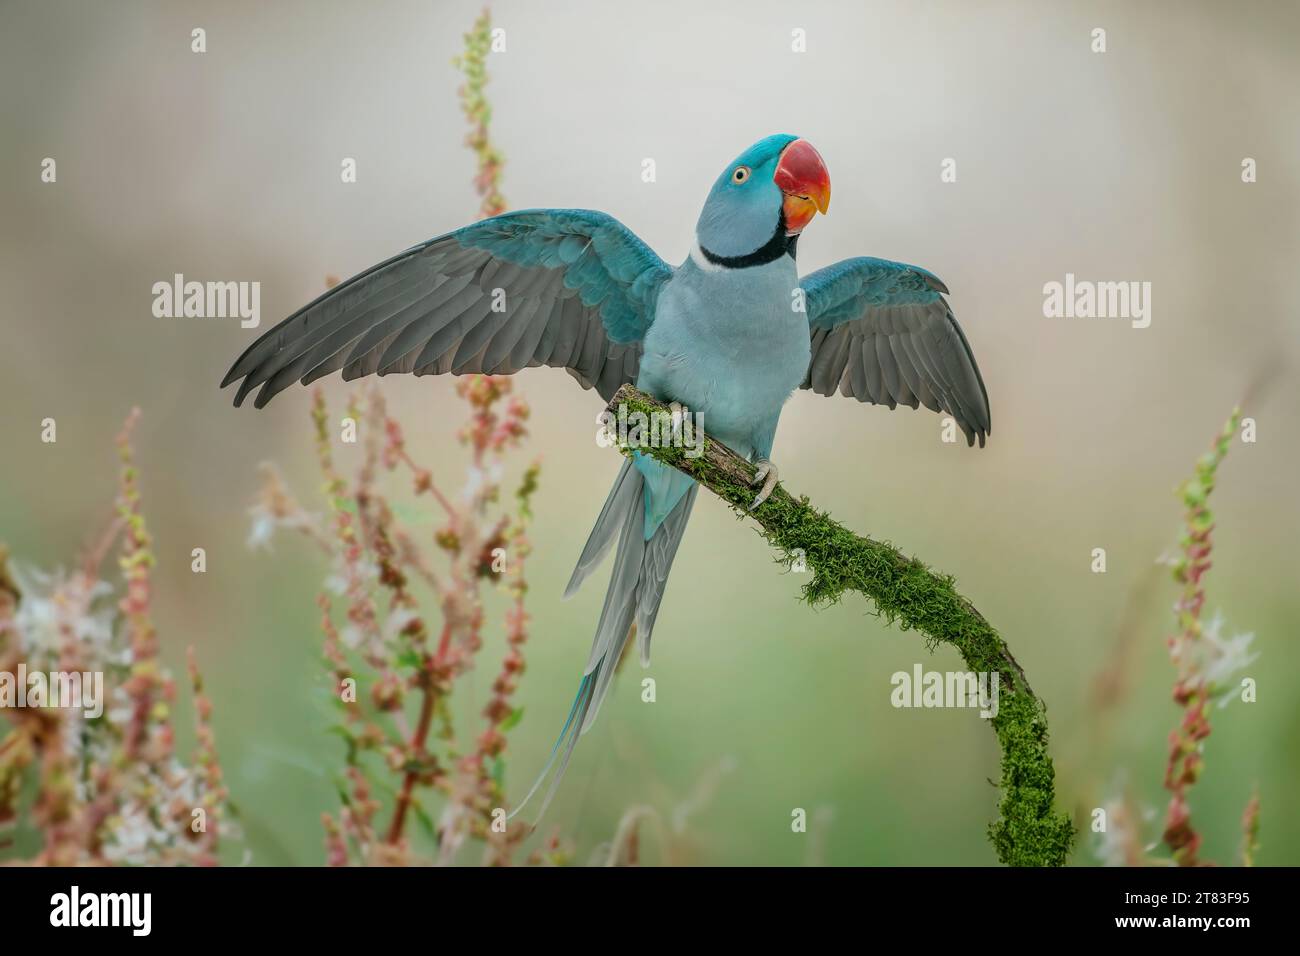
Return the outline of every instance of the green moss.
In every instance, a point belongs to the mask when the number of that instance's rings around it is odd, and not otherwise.
[[[788,564],[801,551],[814,575],[803,591],[803,599],[816,607],[839,601],[846,591],[856,591],[871,600],[888,623],[923,633],[931,650],[940,642],[954,646],[972,672],[1000,673],[1002,687],[997,716],[990,720],[1002,751],[999,819],[990,825],[989,834],[1001,862],[1018,866],[1059,866],[1065,863],[1076,834],[1068,816],[1054,809],[1054,768],[1048,752],[1048,729],[1044,706],[1034,695],[1023,672],[998,633],[956,589],[953,579],[905,556],[890,544],[856,535],[802,498],[797,501],[780,487],[753,513],[769,543],[782,551]],[[704,454],[691,458],[682,447],[642,448],[643,452],[694,477],[745,516],[755,490]],[[629,411],[662,412],[662,406],[622,392],[614,402],[625,402]]]

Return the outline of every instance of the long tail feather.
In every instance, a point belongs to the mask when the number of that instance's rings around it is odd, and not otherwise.
[[[634,499],[639,502],[641,489],[640,475],[634,468],[631,459],[625,460],[612,489],[595,523],[564,592],[564,599],[571,597],[594,569],[605,557],[626,522],[630,504]]]
[[[646,484],[642,472],[630,460],[624,464],[582,552],[566,590],[566,597],[574,592],[617,541],[616,558],[584,675],[563,727],[544,767],[518,806],[507,817],[517,816],[550,777],[537,818],[542,817],[557,791],[581,735],[591,727],[609,691],[622,654],[635,625],[642,663],[648,665],[650,639],[673,559],[682,538],[699,486],[692,484],[661,524],[649,528],[653,533],[646,539]]]
[[[637,599],[636,624],[640,660],[643,667],[650,666],[650,643],[654,625],[674,558],[685,531],[699,488],[699,484],[693,484],[684,497],[676,506],[647,545]]]
[[[556,757],[561,745],[569,735],[569,731],[581,704],[588,695],[589,685],[595,683],[591,675],[583,677],[578,691],[573,701],[567,718],[546,763],[522,800],[507,816],[506,820],[513,819],[526,806],[546,778],[555,761]]]

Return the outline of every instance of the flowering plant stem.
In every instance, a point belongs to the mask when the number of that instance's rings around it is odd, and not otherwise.
[[[1203,768],[1202,743],[1210,734],[1209,704],[1219,689],[1206,674],[1203,659],[1207,637],[1202,617],[1205,600],[1203,578],[1211,566],[1213,515],[1208,506],[1208,498],[1214,488],[1218,469],[1241,422],[1241,408],[1236,407],[1217,436],[1211,449],[1198,459],[1194,474],[1178,488],[1185,508],[1185,527],[1180,542],[1180,553],[1173,570],[1174,579],[1183,588],[1176,606],[1177,632],[1166,641],[1178,673],[1172,697],[1184,712],[1179,726],[1171,732],[1164,784],[1171,795],[1167,811],[1163,837],[1179,866],[1198,866],[1201,835],[1193,828],[1186,791],[1198,780]],[[1247,837],[1243,847],[1243,860],[1249,861],[1253,850],[1252,830],[1257,828],[1258,800],[1243,822]]]
[[[491,12],[485,7],[469,32],[464,35],[464,52],[452,60],[453,64],[463,72],[465,80],[458,90],[462,111],[471,127],[464,143],[475,153],[477,167],[474,182],[475,189],[481,199],[480,213],[483,218],[489,218],[505,212],[508,207],[500,191],[501,170],[504,163],[502,155],[492,143],[489,130],[493,111],[484,91],[489,79],[485,63],[492,46]]]

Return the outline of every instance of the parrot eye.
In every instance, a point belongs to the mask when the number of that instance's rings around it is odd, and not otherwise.
[[[731,178],[732,182],[736,184],[742,184],[749,178],[750,170],[747,166],[739,166],[734,171]]]

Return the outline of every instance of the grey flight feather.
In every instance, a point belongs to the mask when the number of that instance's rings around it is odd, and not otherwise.
[[[803,386],[825,396],[838,393],[866,403],[883,404],[892,409],[901,404],[916,408],[918,404],[952,415],[969,443],[983,446],[992,426],[988,398],[974,355],[945,298],[946,285],[922,268],[885,260],[863,257],[845,260],[801,278],[811,337],[812,356]]]
[[[528,210],[495,217],[413,247],[333,288],[261,336],[232,365],[221,386],[243,379],[234,397],[237,406],[256,388],[258,408],[296,381],[306,384],[339,369],[346,380],[372,374],[512,373],[538,364],[565,368],[585,388],[595,387],[606,400],[625,382],[635,381],[644,333],[653,320],[656,296],[673,271],[630,231],[608,215],[584,210]]]

